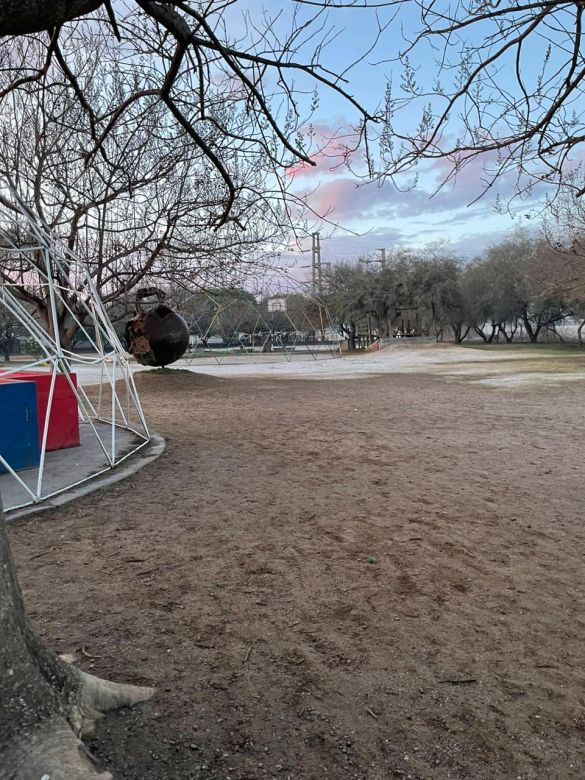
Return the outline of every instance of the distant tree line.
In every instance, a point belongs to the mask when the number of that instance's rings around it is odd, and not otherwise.
[[[328,303],[332,316],[351,349],[355,348],[366,327],[382,338],[397,335],[433,336],[436,340],[451,339],[458,343],[470,338],[508,343],[522,338],[533,343],[548,337],[564,339],[557,327],[570,318],[579,318],[578,338],[581,344],[585,317],[585,290],[574,282],[572,253],[554,246],[545,238],[531,238],[519,233],[492,246],[475,259],[465,262],[443,247],[419,251],[402,249],[392,252],[386,260],[363,258],[355,262],[342,262],[333,266],[329,281]]]
[[[323,329],[324,323],[322,307],[312,297],[297,293],[268,294],[256,295],[244,288],[228,287],[205,290],[192,290],[181,288],[168,288],[168,300],[186,320],[192,335],[218,336],[227,340],[236,339],[243,334],[250,336],[268,331],[275,332],[315,332]]]

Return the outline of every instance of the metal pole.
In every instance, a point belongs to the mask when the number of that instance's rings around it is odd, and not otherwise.
[[[38,470],[37,489],[37,499],[41,499],[43,477],[49,426],[51,419],[57,371],[57,360],[55,359],[52,363],[50,386],[45,415],[41,444],[40,460]]]
[[[311,250],[311,292],[314,293],[314,262],[315,246],[315,242],[314,233],[311,236],[312,241]]]
[[[111,464],[114,465],[116,460],[116,403],[117,399],[116,388],[116,356],[114,352],[111,382],[111,392],[112,396],[111,401]]]
[[[320,235],[318,232],[316,235],[316,252],[317,274],[317,284],[318,294],[321,299],[323,296],[323,285],[322,266],[321,262],[320,239]]]

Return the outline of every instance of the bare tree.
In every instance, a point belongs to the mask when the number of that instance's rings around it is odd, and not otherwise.
[[[277,193],[282,187],[281,171],[301,161],[313,165],[307,130],[309,114],[319,100],[314,91],[321,86],[336,93],[358,114],[353,143],[356,147],[366,138],[370,123],[382,118],[367,111],[346,88],[351,62],[341,75],[320,64],[329,41],[336,36],[327,19],[327,9],[319,8],[309,14],[292,13],[289,32],[278,33],[284,28],[279,19],[264,15],[260,22],[244,9],[241,21],[244,31],[239,38],[230,33],[230,21],[234,22],[238,1],[227,3],[215,0],[203,5],[187,0],[157,2],[146,0],[115,4],[94,1],[52,4],[51,10],[34,0],[23,3],[18,9],[10,1],[0,2],[0,34],[26,37],[26,45],[43,46],[42,60],[35,58],[23,68],[13,62],[11,40],[3,48],[2,70],[13,78],[0,95],[32,83],[46,90],[58,79],[69,84],[88,119],[92,141],[85,154],[107,156],[106,142],[117,126],[144,121],[154,102],[186,133],[220,176],[222,183],[221,207],[216,212],[216,226],[231,221],[240,222],[237,205],[241,191],[229,162],[237,153],[239,165],[250,155],[261,149],[268,169],[275,174],[274,186]],[[105,109],[94,103],[86,80],[81,77],[75,61],[80,25],[89,24],[92,36],[102,36],[109,49],[124,51],[124,83],[114,102]],[[231,126],[211,98],[220,89],[223,107],[241,109],[239,122]],[[89,14],[92,21],[66,23]]]
[[[299,160],[311,164],[311,152],[303,129],[316,99],[313,88],[324,87],[338,94],[356,113],[356,142],[366,139],[369,125],[375,118],[347,91],[347,72],[330,72],[320,61],[332,34],[323,8],[308,14],[292,13],[290,32],[284,34],[278,20],[244,14],[242,35],[239,39],[229,31],[237,3],[213,0],[204,5],[190,0],[139,0],[117,3],[77,0],[46,2],[39,0],[0,0],[0,32],[4,37],[0,58],[0,71],[7,80],[0,93],[3,102],[23,90],[38,91],[44,101],[64,83],[74,96],[78,111],[59,113],[64,133],[70,132],[74,115],[87,130],[88,142],[71,159],[74,173],[65,194],[90,192],[98,200],[93,211],[84,210],[74,228],[74,241],[104,215],[103,193],[128,184],[116,163],[118,152],[129,152],[120,139],[130,139],[140,147],[155,135],[161,146],[172,146],[180,131],[206,162],[203,175],[213,170],[212,200],[207,215],[209,227],[246,227],[248,187],[242,186],[242,170],[256,170],[249,160],[264,160],[264,170],[272,179],[273,196],[286,195],[281,172]],[[15,777],[88,778],[98,776],[78,743],[99,712],[149,697],[152,691],[100,682],[70,667],[45,648],[26,619],[3,522],[0,516],[0,684],[2,699],[0,718],[0,778]],[[78,59],[81,30],[85,28],[103,43],[101,63],[116,59],[107,52],[122,52],[123,68],[112,92],[104,103]],[[164,207],[166,190],[157,190],[161,209],[151,241],[159,241],[159,256],[169,243],[183,247],[184,234],[175,227],[183,214]],[[103,190],[82,174],[98,159],[113,181]],[[279,216],[288,214],[281,201],[270,199],[268,206]],[[41,139],[41,148],[50,166],[52,150]],[[104,288],[121,281],[116,271]],[[199,191],[195,188],[189,197],[196,206]],[[143,214],[148,220],[151,206],[145,201]],[[171,181],[177,174],[177,167],[168,170]],[[43,201],[41,213],[53,213]],[[28,128],[19,127],[19,135],[27,136]],[[100,90],[109,90],[110,82],[100,84]],[[149,170],[142,168],[142,184]],[[19,57],[19,45],[27,56]]]
[[[455,179],[461,170],[478,158],[484,164],[484,179],[478,178],[478,197],[493,186],[507,173],[515,177],[518,191],[526,195],[535,181],[571,186],[579,196],[585,191],[567,176],[578,161],[585,135],[585,116],[579,107],[584,95],[583,16],[585,9],[582,3],[563,0],[536,3],[483,0],[432,2],[425,0],[402,0],[375,4],[394,7],[403,12],[404,45],[394,61],[400,66],[400,76],[388,86],[386,98],[387,125],[382,136],[382,172],[393,177],[425,160],[447,160],[445,181]],[[346,6],[368,6],[368,1],[346,2]],[[418,126],[413,128],[412,116],[418,116]]]
[[[0,307],[0,357],[1,355],[6,362],[10,361],[10,356],[11,344],[15,336],[18,326],[18,322],[10,312],[3,307]]]
[[[104,155],[87,156],[84,150],[91,146],[91,128],[86,113],[69,86],[57,84],[42,92],[29,83],[10,95],[0,119],[0,174],[11,183],[28,208],[34,211],[54,234],[60,235],[69,249],[86,262],[97,290],[106,304],[125,296],[140,282],[158,280],[183,280],[201,285],[229,272],[233,279],[257,261],[257,250],[281,239],[288,226],[263,192],[267,189],[261,149],[238,166],[229,161],[240,193],[237,205],[239,227],[232,220],[213,232],[208,227],[217,209],[221,208],[223,193],[216,171],[185,131],[155,102],[140,120],[114,126],[104,144]],[[76,57],[78,73],[87,84],[86,92],[94,105],[110,106],[123,88],[124,74],[114,52],[108,64],[104,44],[82,31],[79,36],[80,49]],[[29,276],[17,260],[2,259],[0,277],[18,286],[20,297],[33,306],[47,328],[49,320],[47,296],[29,283]],[[80,290],[72,289],[59,308],[60,342],[69,347],[87,310],[78,303]],[[39,48],[19,44],[12,56],[24,66]],[[239,117],[228,115],[220,93],[208,100],[224,113],[226,123],[235,124]]]
[[[541,266],[543,284],[549,289],[551,294],[557,294],[563,296],[572,302],[574,308],[583,311],[585,301],[585,203],[575,194],[585,183],[582,172],[573,175],[574,187],[563,191],[554,199],[550,200],[542,222],[542,232],[546,249]]]

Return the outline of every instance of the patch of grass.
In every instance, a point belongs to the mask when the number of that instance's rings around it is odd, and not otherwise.
[[[377,563],[377,559],[374,557],[370,555],[369,554],[366,560],[368,565],[374,565]]]
[[[191,372],[186,369],[175,368],[163,367],[152,369],[149,373],[160,374],[172,374],[183,373],[190,374]]]
[[[214,350],[212,349],[201,351],[203,350],[198,350],[186,354],[185,357],[191,359],[202,359],[212,357],[226,357],[234,355],[251,354],[260,354],[260,352],[256,353],[248,353],[236,348],[231,349],[218,349]]]
[[[521,342],[503,343],[465,342],[459,346],[471,349],[486,351],[493,351],[510,352],[522,350],[527,350],[544,354],[551,354],[584,352],[585,348],[577,343],[570,342],[536,343]]]

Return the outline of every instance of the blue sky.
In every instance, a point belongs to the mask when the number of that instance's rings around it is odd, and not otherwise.
[[[482,192],[483,169],[480,160],[471,164],[456,179],[437,193],[437,186],[450,170],[446,162],[436,162],[423,165],[416,187],[400,191],[391,182],[360,184],[334,155],[317,154],[315,168],[305,166],[297,169],[291,185],[294,192],[307,194],[310,204],[319,214],[327,214],[329,221],[341,226],[332,232],[330,224],[322,224],[322,255],[325,260],[349,259],[374,252],[382,247],[425,245],[446,241],[456,252],[469,257],[508,234],[519,224],[528,225],[525,215],[535,210],[536,201],[518,202],[512,206],[514,217],[495,209],[496,196],[506,203],[513,194],[513,180],[506,176],[478,202],[472,203]],[[407,4],[401,16],[391,21],[395,9],[342,9],[330,13],[327,29],[336,28],[335,38],[323,53],[322,62],[337,73],[369,48],[379,26],[389,25],[382,33],[376,49],[347,74],[350,92],[372,111],[382,105],[387,82],[400,83],[401,66],[393,61],[397,52],[405,47],[405,38],[415,29],[418,17],[412,17],[412,9],[418,14],[415,4]],[[327,137],[347,133],[355,117],[348,105],[331,91],[319,88],[319,105],[313,117],[317,144],[327,144]],[[419,83],[431,85],[436,73],[431,51],[427,47],[417,65]],[[264,7],[273,15],[285,8],[274,27],[275,34],[286,26],[293,3],[265,0]],[[537,43],[529,52],[523,67],[527,79],[536,80],[541,44]],[[311,6],[296,6],[303,20],[316,11]],[[403,117],[403,129],[416,125],[418,115]],[[358,153],[352,163],[358,171],[363,169]],[[450,128],[454,137],[458,129],[455,117]],[[254,3],[256,17],[259,6]]]

